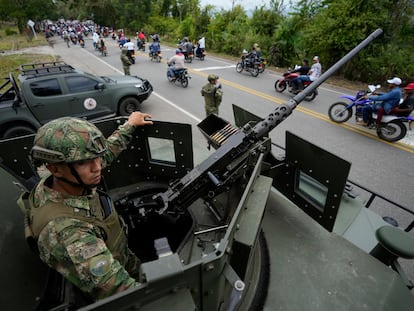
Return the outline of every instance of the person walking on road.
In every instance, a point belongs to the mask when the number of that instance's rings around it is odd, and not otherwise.
[[[216,74],[210,74],[208,77],[208,83],[202,87],[201,94],[204,98],[205,104],[206,117],[212,114],[218,115],[219,111],[219,107],[221,103],[222,99],[223,92],[220,84],[216,85],[219,78]]]
[[[132,63],[128,57],[127,54],[128,51],[127,48],[122,48],[121,53],[121,54],[120,58],[123,66],[124,74],[126,75],[130,75],[130,67],[132,64]]]

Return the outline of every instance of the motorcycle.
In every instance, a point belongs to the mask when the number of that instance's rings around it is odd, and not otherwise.
[[[249,61],[247,57],[243,55],[241,58],[241,61],[236,64],[236,71],[240,74],[243,70],[249,72],[253,77],[257,77],[259,74],[260,73],[259,68],[259,62],[255,60],[256,61]]]
[[[140,41],[138,45],[138,51],[140,51],[140,50],[144,52],[145,52],[146,43],[145,39],[144,39],[140,40]]]
[[[168,63],[167,74],[167,78],[169,82],[178,82],[185,88],[188,86],[189,80],[191,77],[189,76],[187,68],[184,68],[175,70],[174,75],[174,76],[169,75],[169,67],[173,66],[169,64]]]
[[[265,59],[260,57],[261,58],[258,58],[259,73],[263,73],[265,70],[267,63],[267,61]]]
[[[158,63],[161,62],[162,57],[161,55],[161,51],[159,50],[156,52],[150,52],[149,55],[151,61],[158,62]]]
[[[289,93],[295,94],[298,92],[290,86],[291,81],[296,78],[301,74],[297,73],[292,73],[290,68],[289,67],[288,71],[283,74],[283,79],[279,79],[275,81],[274,87],[276,92],[281,93],[287,89]],[[307,96],[306,96],[304,100],[308,101],[312,101],[318,95],[318,91],[316,88],[312,93]],[[303,89],[304,89],[309,86],[312,82],[313,81],[303,81]],[[299,67],[295,66],[295,70]]]
[[[132,64],[135,64],[135,51],[133,50],[128,50],[126,55],[127,55],[128,58]]]
[[[84,39],[79,39],[79,43],[82,48],[86,47],[85,46],[85,42]]]
[[[193,53],[194,57],[199,58],[199,60],[204,61],[205,57],[205,49],[203,48],[195,47]]]
[[[194,57],[193,51],[182,51],[182,52],[184,56],[185,57],[184,62],[188,63],[192,63],[192,61]]]
[[[341,123],[348,121],[353,116],[353,107],[355,107],[355,120],[357,122],[362,120],[362,109],[366,106],[375,104],[375,102],[365,97],[370,95],[377,89],[381,87],[380,85],[368,85],[369,92],[364,90],[357,92],[356,96],[343,95],[339,97],[349,100],[349,103],[339,102],[333,103],[330,107],[328,111],[329,118],[334,122]],[[377,116],[374,112],[368,123],[368,128],[372,129],[376,129],[376,132],[379,138],[389,142],[395,142],[404,138],[407,132],[407,128],[404,123],[414,122],[414,116],[383,115],[380,127],[375,127]]]

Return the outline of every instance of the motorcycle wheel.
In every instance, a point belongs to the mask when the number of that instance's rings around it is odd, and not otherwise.
[[[329,108],[328,112],[329,118],[334,122],[338,123],[342,123],[347,121],[351,118],[352,114],[352,109],[347,109],[347,104],[343,102],[337,102],[333,104]]]
[[[238,62],[236,66],[236,70],[239,74],[240,73],[243,71],[243,66],[241,62],[240,62],[239,63]]]
[[[251,70],[250,72],[253,77],[257,77],[259,74],[259,70],[257,66],[254,66]]]
[[[188,77],[185,77],[185,76],[181,78],[181,81],[180,81],[183,88],[187,88],[189,81],[188,82]]]
[[[305,101],[311,101],[316,98],[317,93],[315,91],[313,92],[309,95],[304,98]]]
[[[377,129],[377,133],[378,137],[386,141],[391,142],[395,142],[404,138],[407,132],[407,129],[405,125],[400,121],[392,121],[390,122],[385,124],[378,128]]]
[[[280,93],[284,91],[285,90],[287,86],[285,82],[283,81],[285,80],[276,80],[274,86],[275,90]]]
[[[259,73],[263,73],[265,70],[265,66],[266,68],[265,64],[262,64],[259,69]]]

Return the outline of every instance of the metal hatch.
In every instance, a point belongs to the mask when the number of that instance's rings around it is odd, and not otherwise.
[[[108,167],[104,171],[106,186],[110,189],[132,184],[142,181],[167,180],[184,176],[187,172],[193,168],[193,149],[191,125],[167,122],[155,121],[152,126],[139,127],[135,132],[132,140],[127,149]],[[0,141],[0,165],[16,176],[30,188],[26,182],[35,175],[29,157],[29,153],[33,143],[34,135],[20,137]],[[107,137],[122,123],[127,119],[121,117],[101,121],[95,124],[103,133]]]

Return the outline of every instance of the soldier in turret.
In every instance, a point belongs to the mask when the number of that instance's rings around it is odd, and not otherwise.
[[[128,247],[124,223],[119,217],[109,196],[96,188],[101,182],[102,169],[109,164],[127,147],[137,126],[150,125],[153,121],[147,121],[148,114],[133,111],[127,122],[122,124],[107,140],[96,126],[83,119],[68,117],[60,118],[49,122],[41,127],[36,134],[31,152],[31,156],[36,167],[44,165],[49,172],[32,190],[21,197],[19,204],[25,211],[26,238],[32,241],[42,261],[57,271],[73,284],[94,300],[101,299],[139,284],[138,275],[140,261]]]

